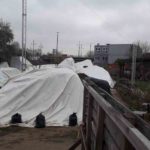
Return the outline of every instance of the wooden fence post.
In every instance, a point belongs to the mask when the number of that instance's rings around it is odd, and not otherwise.
[[[92,110],[93,98],[89,93],[88,104],[87,115],[88,113],[87,117],[86,130],[86,139],[87,149],[90,150],[91,150],[91,135],[92,123],[91,125],[92,117]]]
[[[103,149],[103,145],[104,133],[104,127],[105,113],[101,107],[99,105],[98,110],[98,119],[97,130],[96,137],[95,146],[95,150],[102,150]]]

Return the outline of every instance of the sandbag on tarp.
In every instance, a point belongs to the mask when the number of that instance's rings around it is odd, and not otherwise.
[[[110,86],[108,82],[106,80],[102,80],[89,77],[91,78],[88,78],[96,84],[96,85],[104,90],[108,93],[111,94]]]
[[[53,68],[49,69],[32,70],[32,71],[14,78],[7,83],[0,91],[0,125],[3,126],[9,125],[10,120],[12,115],[18,113],[22,115],[22,120],[24,124],[21,125],[23,126],[35,127],[35,119],[38,114],[41,113],[45,116],[47,126],[57,126],[68,125],[69,117],[73,112],[77,112],[77,116],[80,123],[82,119],[83,93],[83,86],[78,76],[72,71],[68,69],[64,68]]]

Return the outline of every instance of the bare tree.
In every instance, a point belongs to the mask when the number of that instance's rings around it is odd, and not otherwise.
[[[85,56],[92,58],[94,57],[94,51],[88,51]]]
[[[134,43],[135,44],[138,46],[142,49],[142,53],[146,53],[150,52],[150,43],[149,43],[146,41],[140,41],[140,40]]]

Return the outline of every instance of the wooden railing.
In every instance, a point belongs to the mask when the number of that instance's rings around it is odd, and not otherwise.
[[[80,128],[81,135],[81,139],[80,139],[69,149],[71,150],[75,149],[81,142],[81,149],[84,150],[150,150],[150,127],[148,123],[147,123],[139,117],[134,114],[127,108],[118,102],[110,95],[103,90],[97,87],[94,83],[87,79],[86,78],[83,82],[85,88],[84,91],[84,95],[83,118],[83,123]]]

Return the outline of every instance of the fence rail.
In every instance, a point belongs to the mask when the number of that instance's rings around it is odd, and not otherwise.
[[[81,127],[81,141],[80,139],[81,145],[81,149],[84,150],[150,150],[150,127],[148,123],[147,123],[139,117],[132,113],[129,109],[113,99],[114,98],[103,90],[99,88],[92,82],[88,79],[84,79],[83,82],[85,88],[84,89],[83,120],[83,124]],[[79,142],[78,140],[78,144],[79,146]]]

